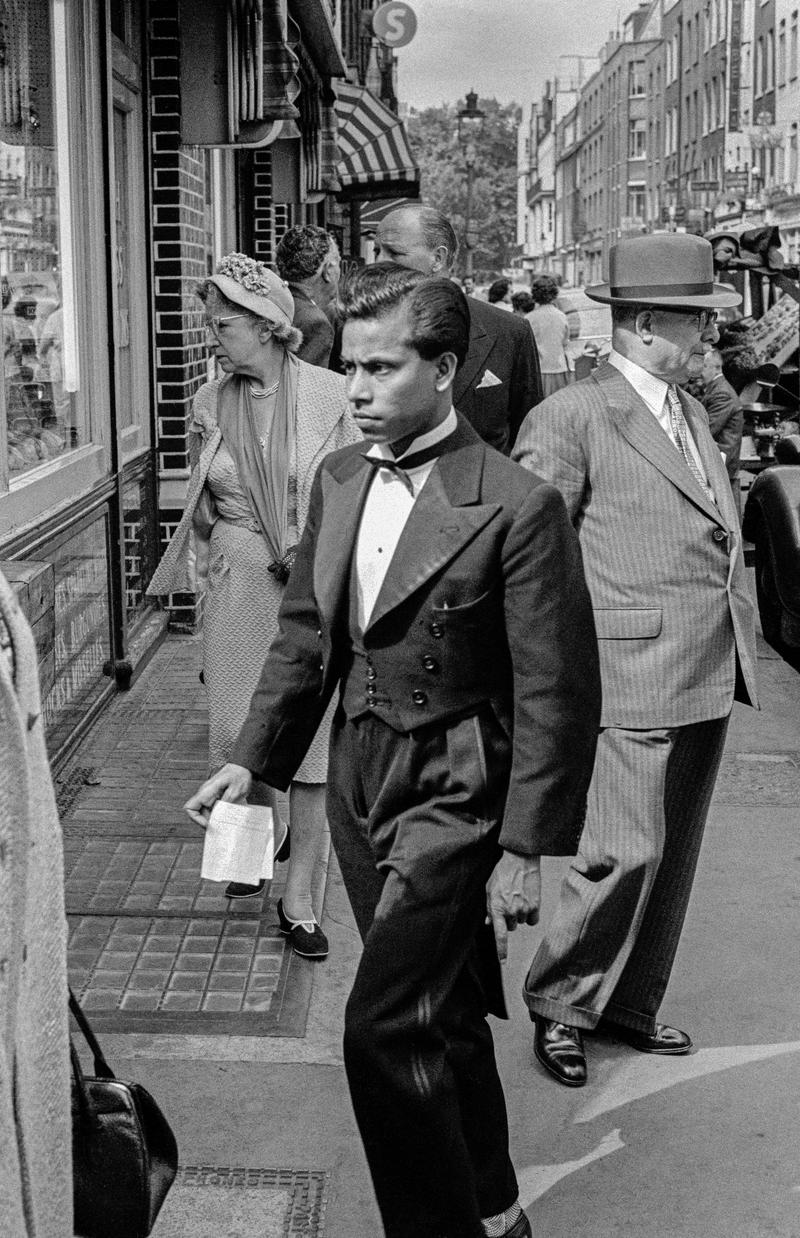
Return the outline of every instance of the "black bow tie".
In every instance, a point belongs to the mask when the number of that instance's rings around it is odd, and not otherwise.
[[[455,435],[454,432],[441,440],[421,450],[402,456],[398,460],[394,459],[364,454],[363,459],[376,470],[385,469],[396,475],[409,492],[414,495],[414,486],[409,471],[437,459],[446,451]]]

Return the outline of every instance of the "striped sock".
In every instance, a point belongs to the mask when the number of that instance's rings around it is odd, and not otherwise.
[[[510,1208],[503,1212],[486,1218],[482,1218],[482,1222],[487,1238],[502,1238],[518,1220],[522,1213],[521,1206],[517,1200]]]

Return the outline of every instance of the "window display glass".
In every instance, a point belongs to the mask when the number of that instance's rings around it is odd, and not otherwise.
[[[106,543],[105,518],[101,517],[78,533],[72,535],[47,555],[55,568],[55,676],[53,684],[44,702],[44,714],[48,748],[55,753],[85,716],[87,709],[108,684],[102,668],[110,655],[108,584],[108,563]]]
[[[52,0],[27,0],[3,5],[0,32],[0,289],[2,293],[3,381],[0,396],[0,444],[4,458],[0,470],[0,490],[29,471],[82,445],[87,439],[69,353],[74,347],[71,328],[65,341],[63,297],[64,243],[63,196],[70,188],[59,184],[57,142],[67,141],[65,117],[56,106],[54,82],[64,66],[56,63],[65,48],[53,28]],[[56,116],[63,130],[56,133]]]

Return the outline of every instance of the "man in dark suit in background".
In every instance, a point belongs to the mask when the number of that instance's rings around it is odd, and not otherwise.
[[[303,342],[296,355],[311,364],[327,369],[334,342],[333,305],[337,292],[341,265],[339,251],[335,241],[325,229],[314,225],[298,225],[287,230],[276,248],[276,266],[279,274],[287,283],[294,299],[295,309],[292,323],[303,333]]]
[[[452,407],[452,383],[469,340],[469,306],[456,283],[381,263],[350,275],[340,299],[348,396],[367,442],[327,456],[316,475],[308,519],[281,609],[280,626],[231,759],[186,805],[200,823],[217,798],[243,800],[253,774],[279,789],[288,785],[336,689],[341,699],[332,726],[328,810],[332,837],[364,947],[345,1017],[344,1052],[349,1087],[388,1238],[531,1238],[508,1152],[507,1116],[486,1013],[505,1014],[498,955],[505,956],[507,929],[538,919],[540,854],[572,853],[578,842],[600,718],[598,654],[578,543],[557,490],[489,449]]]
[[[453,391],[453,403],[485,441],[505,454],[509,453],[525,414],[542,399],[538,354],[528,324],[472,296],[468,302],[471,321],[468,353],[456,376]],[[413,204],[400,207],[386,215],[379,225],[375,240],[377,258],[432,274],[451,275],[459,243],[448,219],[434,208]]]
[[[711,349],[704,358],[702,376],[704,387],[700,399],[708,415],[709,427],[713,438],[724,455],[728,474],[738,502],[738,488],[736,484],[739,472],[743,424],[743,413],[740,400],[733,388],[722,373],[723,363],[721,353],[716,349]]]

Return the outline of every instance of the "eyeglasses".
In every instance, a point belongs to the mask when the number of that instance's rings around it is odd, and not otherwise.
[[[661,312],[671,314],[679,314],[685,317],[692,317],[697,321],[698,327],[701,334],[705,333],[709,328],[717,323],[718,319],[718,311],[710,309],[700,309],[692,311],[682,307],[671,307],[659,306],[658,308]]]
[[[204,322],[204,330],[208,335],[209,332],[219,339],[220,334],[220,330],[223,325],[233,320],[248,317],[245,313],[227,316],[214,316]]]

